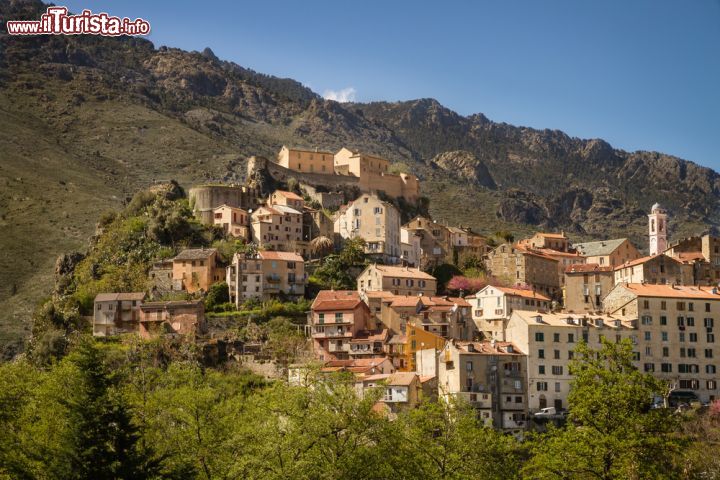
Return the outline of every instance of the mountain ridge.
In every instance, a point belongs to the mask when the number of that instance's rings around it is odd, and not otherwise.
[[[720,178],[714,170],[658,152],[627,152],[613,148],[602,139],[577,139],[557,130],[540,130],[491,121],[482,113],[463,116],[429,98],[400,102],[340,103],[324,99],[295,80],[265,75],[217,57],[210,49],[194,53],[154,44],[141,38],[53,37],[9,37],[0,26],[0,141],[4,147],[0,167],[0,225],[10,233],[0,240],[0,345],[15,342],[27,332],[27,321],[38,300],[51,292],[54,260],[61,253],[85,248],[100,212],[119,209],[135,191],[159,180],[177,179],[185,186],[208,181],[242,182],[248,157],[255,154],[272,158],[283,144],[332,149],[348,146],[388,157],[394,171],[412,172],[420,177],[422,194],[430,197],[430,213],[439,221],[470,226],[485,233],[508,229],[520,236],[536,229],[563,229],[582,240],[625,235],[644,245],[646,211],[658,199],[670,209],[672,234],[676,237],[702,231],[719,223]],[[0,2],[0,18],[37,19],[47,6],[39,1]]]

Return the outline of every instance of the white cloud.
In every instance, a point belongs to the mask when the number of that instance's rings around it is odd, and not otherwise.
[[[341,103],[352,102],[355,100],[356,93],[356,89],[353,87],[349,87],[339,90],[325,90],[323,93],[323,97],[328,100],[333,100]]]

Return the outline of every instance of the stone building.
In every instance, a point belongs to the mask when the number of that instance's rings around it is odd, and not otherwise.
[[[558,272],[558,260],[550,257],[506,242],[488,253],[486,263],[488,270],[495,276],[517,286],[526,286],[535,291],[543,294],[551,298],[560,298],[560,284]]]
[[[639,283],[662,284],[692,285],[694,283],[693,278],[693,269],[691,265],[683,263],[672,257],[662,254],[644,257],[616,266],[614,270],[614,283]]]
[[[305,292],[305,263],[302,257],[293,252],[271,251],[261,251],[252,256],[236,253],[227,271],[226,281],[228,284],[230,300],[238,307],[247,300],[253,298],[265,299],[274,298],[282,294],[294,298],[301,298]]]
[[[115,335],[123,333],[135,333],[139,332],[140,307],[146,296],[144,292],[136,292],[132,293],[101,293],[96,296],[94,302],[93,325],[93,336],[106,336]]]
[[[515,309],[546,311],[551,308],[551,299],[541,294],[530,290],[488,285],[473,295],[466,297],[472,308],[472,318],[479,331],[487,338],[501,341],[505,339],[505,329],[510,316]]]
[[[201,248],[197,249],[186,249],[180,252],[173,260],[173,290],[182,291],[193,293],[200,291],[207,292],[210,286],[225,279],[225,268],[218,265],[218,257],[217,250],[213,248]]]
[[[436,295],[437,289],[437,280],[432,276],[418,269],[406,267],[375,264],[367,266],[357,279],[358,292],[383,291],[391,292],[395,295],[416,295],[420,294],[428,296]]]
[[[577,252],[586,258],[586,263],[591,264],[596,264],[602,267],[608,266],[613,267],[643,257],[636,247],[626,238],[613,239],[589,242],[577,243],[573,245]]]
[[[205,327],[204,300],[195,300],[193,301],[172,301],[146,302],[141,305],[139,319],[140,327],[139,331],[142,338],[153,338],[164,335],[170,335],[193,336],[204,333]]]
[[[598,264],[581,264],[569,266],[565,271],[565,285],[563,299],[564,309],[571,313],[588,312],[598,312],[602,310],[602,300],[614,286],[614,271],[610,265],[602,266]]]
[[[445,398],[454,397],[461,399],[477,410],[479,418],[486,424],[507,432],[520,433],[526,426],[528,388],[526,370],[526,355],[512,343],[491,341],[475,342],[465,342],[453,340],[447,342],[439,357],[438,374],[438,384],[439,394]]]

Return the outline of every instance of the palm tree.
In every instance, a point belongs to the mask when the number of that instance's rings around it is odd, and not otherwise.
[[[334,244],[332,240],[326,236],[319,236],[311,240],[310,245],[311,252],[313,255],[317,255],[321,258],[331,252],[334,246]]]

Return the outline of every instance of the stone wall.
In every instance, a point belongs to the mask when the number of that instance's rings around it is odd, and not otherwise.
[[[195,214],[204,224],[213,224],[213,209],[225,204],[234,207],[241,208],[247,210],[252,209],[256,209],[258,204],[258,199],[261,195],[257,188],[235,185],[201,185],[190,188],[189,192],[189,199]]]

